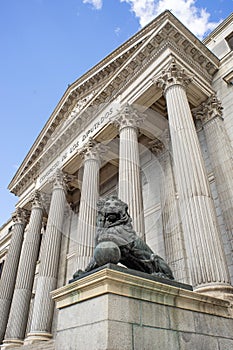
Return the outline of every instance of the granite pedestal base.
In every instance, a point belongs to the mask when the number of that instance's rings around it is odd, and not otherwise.
[[[78,279],[70,284],[52,292],[52,296],[56,303],[56,307],[59,309],[57,331],[55,344],[56,350],[153,350],[196,350],[233,350],[233,316],[230,302],[191,291],[189,286],[183,285],[168,281],[163,283],[148,276],[142,276],[138,273],[131,273],[123,268],[114,267],[108,264],[108,266]]]

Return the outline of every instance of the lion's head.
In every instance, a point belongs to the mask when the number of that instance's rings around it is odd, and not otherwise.
[[[97,204],[98,212],[99,224],[100,226],[104,226],[107,221],[109,225],[113,224],[113,225],[117,223],[118,224],[125,223],[131,220],[128,213],[128,205],[122,201],[116,196],[112,195],[104,199],[100,199]]]

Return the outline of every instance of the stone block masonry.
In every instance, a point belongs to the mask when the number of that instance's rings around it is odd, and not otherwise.
[[[57,332],[55,346],[56,350],[80,349],[85,350],[140,350],[144,349],[173,350],[199,349],[208,350],[229,350],[233,348],[233,341],[232,330],[233,324],[232,311],[230,307],[230,302],[203,295],[189,290],[162,283],[136,275],[125,273],[123,268],[114,270],[110,267],[98,271],[57,290],[51,293],[59,310]]]

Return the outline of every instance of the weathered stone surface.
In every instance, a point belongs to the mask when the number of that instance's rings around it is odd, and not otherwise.
[[[169,327],[169,308],[164,308],[164,306],[162,305],[152,303],[148,302],[142,302],[140,307],[141,311],[141,322],[140,322],[143,327],[146,326],[156,327],[161,328],[168,329]]]
[[[107,321],[103,321],[92,324],[89,324],[74,328],[70,328],[63,331],[62,332],[58,331],[57,333],[55,345],[56,350],[81,350],[79,349],[86,350],[103,350],[108,349],[107,344],[108,336]]]
[[[196,314],[192,312],[191,311],[173,308],[168,307],[169,316],[169,320],[170,328],[174,330],[181,331],[195,332],[194,315]]]
[[[232,338],[233,324],[233,319],[219,318],[219,317],[202,314],[194,314],[195,332],[200,333],[208,335],[217,336],[227,338]]]
[[[141,349],[148,350],[154,349],[163,350],[167,349],[172,350],[179,350],[178,336],[177,332],[176,332],[169,330],[146,327],[144,327],[134,326],[133,330],[134,340],[134,345],[133,349],[138,350],[143,350]]]
[[[116,295],[113,294],[109,296],[108,301],[108,319],[111,320],[116,320],[120,322],[123,322],[135,324],[140,324],[142,321],[142,313],[141,309],[142,307],[138,300],[134,299],[130,299],[126,297],[121,298],[123,297]]]
[[[179,350],[188,350],[192,349],[205,350],[219,350],[218,346],[218,342],[217,338],[214,337],[191,333],[180,333],[179,336]],[[231,350],[229,349],[224,349],[227,350]]]
[[[119,350],[119,348],[122,350],[128,350],[133,349],[133,331],[132,326],[129,322],[124,322],[108,321],[108,344],[106,350]]]
[[[70,328],[81,327],[87,324],[92,324],[100,322],[108,318],[108,295],[104,295],[97,298],[87,300],[83,303],[78,303],[73,305],[72,312],[70,308],[64,308],[59,311],[59,315],[58,319],[57,330],[59,332],[66,330]]]
[[[233,340],[227,339],[225,339],[221,338],[223,339],[218,339],[219,346],[219,350],[232,350],[233,348]]]
[[[52,340],[50,341],[39,342],[37,343],[28,345],[24,345],[16,349],[23,350],[55,350],[55,345],[54,340]]]

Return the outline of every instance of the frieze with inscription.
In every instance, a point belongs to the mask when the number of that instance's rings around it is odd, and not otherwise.
[[[45,170],[39,177],[37,181],[36,188],[39,188],[54,172],[69,160],[77,150],[81,148],[85,144],[89,138],[94,136],[104,125],[110,121],[119,108],[119,103],[113,102],[106,111],[99,116],[96,120],[91,123],[90,127],[82,132],[64,152],[52,163],[50,167]]]

